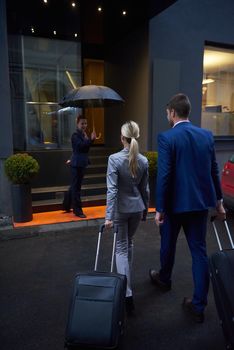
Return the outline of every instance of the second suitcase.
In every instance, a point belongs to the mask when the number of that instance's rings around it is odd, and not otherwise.
[[[73,293],[69,310],[67,327],[66,331],[65,346],[70,347],[77,346],[97,348],[110,349],[117,347],[120,335],[122,331],[124,319],[124,311],[126,287],[126,276],[115,273],[113,273],[113,263],[114,259],[116,232],[114,238],[112,253],[111,272],[100,272],[96,271],[101,237],[104,228],[104,224],[100,229],[97,247],[95,266],[95,270],[87,273],[78,273],[75,278]]]
[[[214,230],[219,247],[220,251],[215,253],[210,256],[209,261],[210,272],[216,306],[220,321],[226,341],[226,345],[227,349],[234,349],[234,283],[234,247],[233,243],[228,226],[226,221],[224,221],[232,248],[233,249],[222,249],[222,247],[215,223],[215,219],[214,216],[211,220],[213,225]]]

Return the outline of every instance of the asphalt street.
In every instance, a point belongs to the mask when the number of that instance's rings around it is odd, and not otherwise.
[[[77,272],[92,270],[94,265],[98,226],[71,228],[64,226],[51,231],[27,235],[27,232],[0,241],[0,337],[2,350],[60,350],[64,349],[64,337],[70,298],[74,277]],[[208,306],[206,310],[204,324],[194,324],[182,310],[181,303],[184,296],[191,296],[192,288],[191,260],[185,237],[181,231],[178,241],[175,267],[173,274],[173,286],[171,291],[166,293],[159,292],[150,282],[148,276],[149,267],[159,267],[159,253],[160,239],[158,230],[152,218],[141,224],[135,237],[133,276],[134,295],[136,307],[136,317],[126,320],[124,335],[120,346],[122,350],[167,350],[171,349],[186,350],[220,350],[225,349],[223,336],[215,307],[212,288],[210,287]],[[111,235],[107,231],[104,236],[101,252],[100,270],[108,269],[111,249]],[[207,235],[208,251],[210,255],[218,249],[210,222]],[[229,214],[228,220],[231,231],[234,237],[234,214]],[[225,248],[227,243],[225,239]]]

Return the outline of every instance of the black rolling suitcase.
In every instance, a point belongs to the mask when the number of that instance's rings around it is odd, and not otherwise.
[[[94,271],[86,273],[78,273],[75,278],[73,293],[70,305],[65,338],[65,347],[71,348],[74,347],[83,347],[109,349],[117,347],[123,326],[125,312],[124,311],[126,287],[126,276],[112,272],[113,270],[115,247],[117,229],[115,229],[113,242],[111,266],[111,272],[98,272],[97,267],[101,237],[105,226],[101,225],[98,238],[95,266]]]
[[[232,249],[223,249],[221,243],[220,239],[215,222],[215,217],[212,217],[211,220],[219,247],[219,251],[211,255],[209,259],[210,274],[212,283],[216,307],[223,330],[224,336],[226,340],[226,349],[234,349],[234,246],[227,222],[228,221],[224,220],[224,224],[231,244]]]

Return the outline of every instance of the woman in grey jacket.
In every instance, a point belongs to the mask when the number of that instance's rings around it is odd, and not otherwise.
[[[105,223],[106,228],[112,227],[114,222],[118,227],[115,256],[116,258],[116,265],[118,273],[126,275],[127,279],[126,302],[126,310],[128,315],[132,315],[134,308],[131,283],[131,269],[133,257],[133,237],[139,224],[141,219],[146,220],[149,198],[148,173],[148,159],[139,153],[137,138],[139,137],[139,126],[133,120],[124,124],[121,129],[121,141],[124,147],[120,152],[110,155],[108,160],[107,177],[107,203]]]

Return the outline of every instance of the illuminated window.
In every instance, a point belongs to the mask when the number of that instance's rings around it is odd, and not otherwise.
[[[204,53],[203,68],[202,97],[202,121],[201,126],[210,129],[215,136],[234,136],[234,50],[218,48],[216,47],[206,46]]]
[[[28,150],[56,148],[71,148],[71,135],[74,131],[76,127],[75,120],[78,112],[77,108],[67,108],[62,110],[58,103],[71,89],[81,85],[81,51],[79,42],[73,42],[42,38],[24,37],[19,38],[15,36],[10,37],[10,74],[11,80],[12,112],[15,117],[13,126],[14,134],[14,148],[18,150]],[[18,47],[18,55],[14,55]],[[21,56],[23,58],[18,61],[16,60]]]

